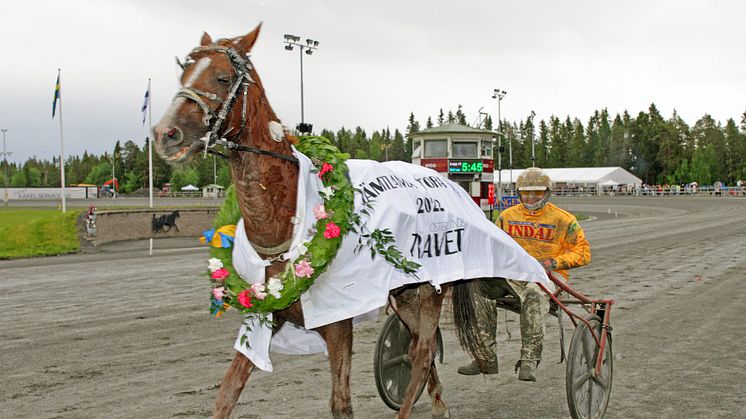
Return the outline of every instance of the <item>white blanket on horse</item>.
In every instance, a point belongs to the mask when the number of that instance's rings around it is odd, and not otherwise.
[[[397,248],[409,259],[422,265],[415,275],[404,274],[379,256],[371,259],[369,249],[363,248],[358,255],[354,253],[359,238],[353,233],[345,238],[336,258],[329,267],[301,297],[306,328],[310,329],[377,310],[386,304],[389,291],[409,283],[428,282],[438,289],[443,284],[461,279],[502,277],[519,280],[549,283],[541,265],[504,232],[489,221],[463,188],[430,169],[398,161],[383,163],[366,160],[347,160],[352,184],[362,192],[355,195],[355,209],[361,209],[364,202],[373,201],[373,212],[365,223],[368,230],[389,229],[394,235]],[[300,170],[295,231],[288,257],[291,261],[298,255],[295,249],[310,238],[309,229],[314,225],[313,206],[322,202],[319,192],[323,187],[316,174],[310,172],[311,164],[307,157],[296,151],[300,161]],[[242,220],[238,224],[233,256],[234,266],[241,276],[249,282],[263,282],[266,263],[260,259],[245,237]],[[240,338],[246,331],[244,326],[234,346],[251,359],[260,369],[271,370],[268,354],[270,332],[254,325],[248,334],[251,350],[240,345]],[[273,348],[285,353],[298,353],[282,345],[275,345],[275,341],[292,342],[293,338],[285,333],[297,331],[320,340],[318,333],[290,327],[285,327],[272,339]],[[324,351],[323,341],[319,344],[307,344],[307,351]]]

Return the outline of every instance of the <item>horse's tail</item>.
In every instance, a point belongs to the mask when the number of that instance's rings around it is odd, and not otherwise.
[[[480,308],[476,298],[481,298],[480,288],[481,284],[479,280],[457,281],[452,287],[452,298],[453,318],[461,346],[468,353],[474,358],[481,371],[485,372],[487,369],[487,365],[485,361],[490,351],[489,346],[490,343],[480,331],[479,326],[480,319],[477,313]]]

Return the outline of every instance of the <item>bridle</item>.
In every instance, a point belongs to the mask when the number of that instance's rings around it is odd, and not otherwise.
[[[299,165],[299,161],[295,156],[287,155],[240,144],[224,138],[233,128],[229,126],[219,135],[218,133],[237,100],[238,92],[242,89],[243,98],[240,129],[237,135],[242,133],[246,125],[246,115],[249,85],[256,83],[251,77],[249,72],[253,67],[248,57],[239,53],[236,49],[224,46],[213,45],[197,47],[186,57],[188,63],[192,54],[215,51],[225,53],[229,59],[237,77],[231,86],[227,98],[222,98],[214,93],[202,91],[191,87],[184,87],[177,91],[175,98],[182,97],[196,102],[203,112],[202,122],[210,129],[200,140],[204,142],[204,150],[205,156],[209,153],[228,159],[228,157],[215,149],[216,145],[225,146],[229,151],[247,152],[274,157]],[[271,255],[282,254],[290,248],[292,238],[276,246],[262,246],[250,241],[251,246],[260,254]],[[221,104],[218,114],[204,101],[203,97]],[[185,70],[187,65],[180,63],[177,57],[177,63]],[[280,256],[268,259],[272,261],[279,260]]]
[[[297,165],[299,161],[296,157],[243,145],[224,138],[233,128],[228,126],[222,134],[218,134],[225,120],[232,109],[238,96],[239,88],[243,90],[243,99],[239,134],[243,131],[246,125],[246,113],[248,98],[248,89],[251,84],[257,84],[251,77],[249,71],[254,68],[249,59],[233,48],[213,45],[197,47],[188,55],[186,61],[189,62],[191,54],[215,51],[226,53],[237,76],[230,88],[226,98],[222,98],[214,93],[202,91],[191,87],[183,87],[177,91],[175,98],[182,97],[196,102],[203,112],[202,122],[208,127],[208,132],[199,140],[204,142],[204,150],[205,156],[209,153],[214,154],[226,159],[228,157],[214,149],[216,145],[221,145],[232,151],[249,152],[261,155],[266,155],[291,162]],[[220,110],[216,113],[205,101],[203,97],[221,104]],[[180,63],[177,57],[177,63],[185,70],[188,65]]]

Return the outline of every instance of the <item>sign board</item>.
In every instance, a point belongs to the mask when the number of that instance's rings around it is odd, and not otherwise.
[[[502,210],[506,209],[512,206],[520,204],[520,201],[518,196],[503,196],[498,209]]]
[[[494,185],[495,184],[491,183],[489,184],[488,185],[488,202],[490,206],[494,205],[495,199],[495,194]]]
[[[449,173],[482,173],[483,169],[483,163],[480,161],[467,161],[451,160],[448,165],[448,169]]]
[[[420,164],[421,166],[432,169],[440,173],[448,172],[448,159],[421,159]]]

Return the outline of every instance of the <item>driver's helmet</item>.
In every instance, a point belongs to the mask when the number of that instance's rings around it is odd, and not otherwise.
[[[516,185],[519,192],[521,203],[528,209],[534,211],[541,209],[545,206],[551,193],[552,183],[548,175],[542,170],[536,167],[532,167],[523,171],[518,177],[516,181]],[[542,195],[539,201],[532,203],[527,203],[528,198],[532,195]]]

